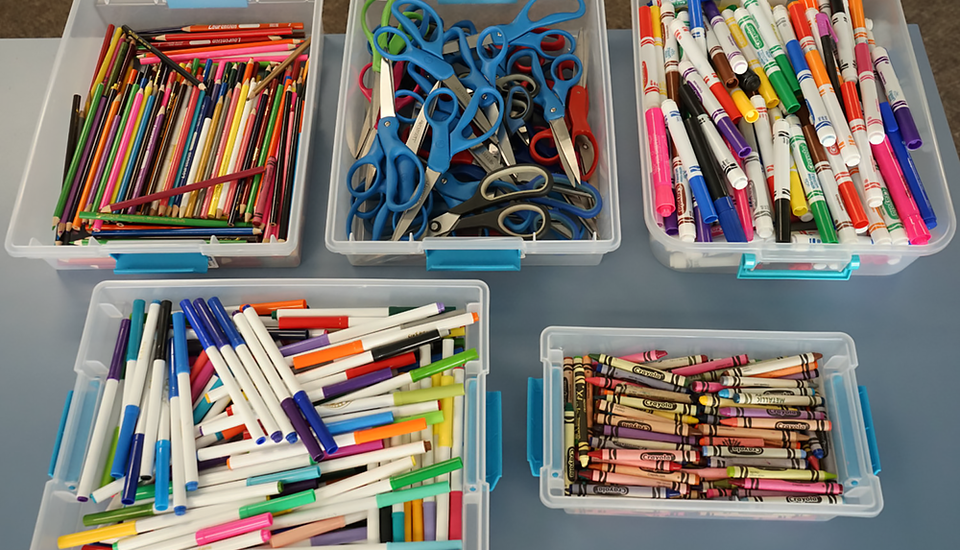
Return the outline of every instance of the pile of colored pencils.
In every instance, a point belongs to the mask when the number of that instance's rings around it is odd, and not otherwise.
[[[309,38],[303,38],[303,23],[269,23],[249,25],[206,25],[139,32],[108,26],[85,103],[75,95],[62,186],[52,218],[58,244],[91,244],[91,240],[198,239],[216,242],[269,242],[287,239],[308,69]]]

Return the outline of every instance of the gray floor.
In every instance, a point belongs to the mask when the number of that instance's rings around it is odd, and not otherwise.
[[[935,75],[955,142],[960,142],[960,99],[955,91],[960,85],[960,50],[957,46],[957,35],[960,31],[960,0],[901,0],[907,21],[920,26],[933,71]],[[0,38],[15,37],[60,37],[72,0],[0,0]],[[348,0],[325,0],[324,5],[324,32],[329,33],[344,33]],[[630,0],[607,0],[606,5],[608,28],[630,28]]]

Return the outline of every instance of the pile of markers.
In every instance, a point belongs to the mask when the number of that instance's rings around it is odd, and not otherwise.
[[[476,349],[462,349],[466,327],[479,320],[476,314],[434,303],[417,307],[307,308],[304,300],[224,307],[217,297],[178,303],[135,300],[130,317],[122,320],[77,487],[77,500],[106,504],[105,511],[84,515],[83,524],[92,529],[58,537],[58,547],[112,548],[116,550],[210,548],[225,550],[256,546],[331,545],[361,541],[396,544],[428,541],[421,549],[461,549],[464,392],[465,364],[479,359]]]
[[[564,358],[563,368],[565,471],[568,495],[646,498],[713,499],[759,502],[841,503],[843,488],[829,468],[831,421],[827,418],[824,397],[817,387],[819,352],[755,361],[745,354],[712,360],[703,355],[664,359],[666,351],[649,351],[618,357],[603,354]]]
[[[922,139],[887,51],[873,40],[872,22],[864,16],[863,0],[797,0],[771,7],[769,0],[740,0],[740,5],[696,0],[679,12],[670,0],[660,0],[639,10],[644,117],[651,163],[654,209],[665,232],[687,242],[774,240],[779,243],[815,243],[921,245],[928,243],[937,218],[909,152],[922,147]]]
[[[96,242],[127,240],[186,239],[240,243],[285,240],[288,235],[307,76],[309,38],[303,39],[303,23],[268,23],[237,25],[201,25],[136,32],[127,27],[108,26],[85,102],[75,94],[68,137],[63,182],[52,217],[57,244],[87,245]]]
[[[598,146],[588,122],[587,43],[583,33],[569,33],[557,25],[583,17],[587,6],[580,0],[575,11],[548,14],[534,22],[527,15],[535,0],[529,0],[513,21],[478,30],[472,21],[445,22],[432,6],[419,0],[387,0],[380,15],[367,12],[382,3],[366,0],[358,21],[367,36],[372,60],[360,72],[360,87],[370,104],[353,150],[356,160],[347,172],[346,183],[350,206],[345,222],[346,234],[356,240],[417,240],[427,237],[460,236],[512,236],[527,239],[597,239],[596,216],[603,210],[600,192],[590,183],[600,160]],[[367,26],[369,21],[379,21],[379,26]]]

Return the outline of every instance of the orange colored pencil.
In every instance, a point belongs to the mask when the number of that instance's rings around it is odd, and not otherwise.
[[[86,180],[79,199],[77,203],[76,212],[72,221],[67,224],[67,230],[80,227],[81,221],[79,217],[79,213],[84,210],[92,189],[95,176],[105,148],[109,132],[101,130],[100,137],[91,162],[89,166]],[[103,125],[104,129],[109,125],[119,110],[122,97],[118,92],[111,104]]]
[[[305,39],[299,39],[287,38],[288,39],[262,41],[240,44],[231,44],[207,46],[188,48],[165,50],[164,53],[169,56],[198,53],[205,53],[228,50],[232,50],[240,47],[244,48],[266,46],[289,45],[296,45],[302,43]],[[150,56],[150,54],[144,54],[142,55]]]

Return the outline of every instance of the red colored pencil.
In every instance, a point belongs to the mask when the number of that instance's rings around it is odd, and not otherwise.
[[[227,36],[220,38],[207,39],[179,40],[162,42],[158,42],[154,45],[158,49],[164,51],[178,49],[197,48],[211,46],[237,44],[244,44],[273,41],[286,39],[293,40],[279,35],[269,35],[267,36]]]
[[[114,25],[110,24],[107,28],[97,62],[94,67],[94,72],[92,77],[90,86],[91,90],[96,86],[97,75],[98,75],[106,54],[109,48],[115,29]]]
[[[248,24],[203,25],[194,25],[182,27],[180,30],[186,33],[209,32],[217,32],[247,30],[277,29],[286,28],[302,30],[304,26],[302,22],[290,22],[286,23],[270,23]]]
[[[189,40],[212,39],[221,38],[225,36],[238,37],[245,37],[286,36],[293,35],[293,30],[289,28],[285,29],[263,29],[232,31],[228,33],[173,33],[155,36],[151,38],[151,42],[164,42],[180,40]]]
[[[101,210],[101,212],[108,212],[125,209],[132,206],[136,206],[157,200],[161,200],[174,196],[228,182],[248,177],[251,177],[264,172],[267,167],[255,167],[248,170],[209,179],[204,181],[170,189],[105,206]],[[272,158],[268,160],[268,166],[271,162],[276,163],[275,159]]]

